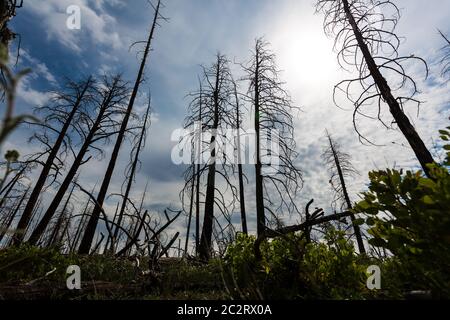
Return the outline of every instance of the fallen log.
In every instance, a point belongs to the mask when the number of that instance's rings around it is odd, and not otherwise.
[[[254,244],[254,249],[256,259],[261,259],[260,245],[264,240],[281,236],[301,231],[308,231],[314,226],[322,224],[333,221],[337,221],[350,216],[354,213],[347,211],[346,212],[338,213],[326,216],[316,218],[312,219],[308,219],[304,223],[297,225],[289,226],[281,228],[274,230],[267,228],[256,240]],[[317,217],[323,210],[318,208],[312,215],[312,217]],[[313,202],[310,202],[309,205]]]

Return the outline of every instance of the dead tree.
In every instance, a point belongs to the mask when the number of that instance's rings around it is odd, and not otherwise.
[[[242,132],[241,125],[242,120],[241,119],[241,113],[240,98],[239,97],[236,83],[234,81],[234,92],[236,112],[236,132],[237,130],[236,139],[237,166],[238,170],[239,192],[239,197],[241,216],[242,231],[244,234],[248,234],[247,222],[245,206],[244,178],[243,169],[242,156],[241,133]]]
[[[55,213],[71,183],[82,165],[89,161],[92,156],[86,159],[89,150],[95,150],[102,154],[102,150],[95,144],[107,141],[116,134],[120,123],[116,118],[124,113],[123,106],[123,102],[128,96],[128,88],[118,75],[111,78],[104,77],[102,84],[96,88],[95,94],[91,97],[92,101],[88,107],[94,110],[84,110],[78,117],[74,126],[83,142],[81,147],[76,155],[74,155],[74,160],[66,176],[57,191],[44,215],[31,235],[28,242],[35,245],[44,232]]]
[[[249,81],[248,93],[246,98],[253,108],[256,149],[256,161],[255,168],[256,190],[257,230],[258,235],[262,234],[266,227],[266,211],[271,215],[274,221],[278,223],[280,212],[299,212],[295,202],[295,198],[302,185],[302,176],[300,171],[294,164],[297,155],[294,137],[293,114],[296,109],[292,104],[289,94],[283,88],[283,84],[279,79],[279,71],[276,66],[274,54],[269,51],[267,42],[260,38],[256,40],[252,58],[248,63],[242,66],[246,74],[245,79]]]
[[[443,67],[442,74],[445,77],[450,75],[450,41],[448,37],[441,31],[439,29],[439,32],[445,43],[445,45],[442,49],[443,53],[442,62]]]
[[[350,155],[342,151],[340,146],[331,136],[327,131],[326,135],[328,140],[329,145],[325,150],[322,157],[331,174],[330,183],[335,193],[335,200],[336,204],[341,204],[340,209],[351,212],[353,206],[349,195],[345,179],[351,177],[358,173],[352,164]],[[350,215],[360,254],[365,254],[365,249],[361,232],[359,225],[355,223],[356,219],[354,214]]]
[[[87,80],[76,83],[70,81],[65,92],[60,92],[53,98],[53,102],[49,106],[45,106],[40,110],[48,110],[52,113],[42,122],[35,125],[56,133],[57,137],[55,143],[50,146],[50,152],[44,164],[40,174],[31,193],[26,206],[24,210],[17,226],[17,230],[24,230],[30,222],[34,208],[43,189],[46,181],[61,148],[65,142],[66,136],[73,120],[79,109],[89,96],[89,91],[92,89],[93,81],[90,76]],[[13,244],[18,244],[23,241],[24,235],[21,231],[14,236]],[[54,120],[58,122],[63,121],[61,129],[57,130],[49,125]],[[46,136],[41,142],[48,144]]]
[[[138,168],[139,160],[140,153],[145,146],[145,140],[150,116],[151,104],[151,98],[149,97],[147,109],[145,114],[143,123],[140,135],[132,153],[132,157],[131,166],[129,169],[128,177],[126,185],[125,192],[123,196],[122,203],[120,210],[117,217],[116,227],[114,231],[113,237],[111,240],[111,248],[114,248],[115,242],[117,238],[119,230],[119,226],[121,226],[125,211],[129,198],[132,186],[135,179],[136,172]]]
[[[191,166],[192,174],[190,190],[189,210],[188,217],[188,221],[186,235],[184,250],[184,256],[188,256],[188,247],[190,234],[192,218],[193,213],[194,195],[196,182],[198,177],[196,173],[196,165],[194,161]],[[193,153],[192,159],[194,160],[195,159],[195,155]],[[196,148],[192,148],[194,153]]]
[[[223,146],[227,143],[234,143],[226,135],[225,129],[234,127],[234,117],[230,106],[234,106],[232,100],[233,90],[233,83],[228,61],[225,56],[218,54],[215,63],[209,68],[203,68],[203,77],[200,91],[191,93],[190,113],[185,122],[185,127],[190,128],[196,124],[198,128],[180,143],[190,147],[192,143],[201,149],[201,158],[206,160],[197,170],[196,174],[187,179],[182,194],[189,191],[194,178],[200,179],[207,171],[203,225],[198,250],[199,257],[204,260],[208,260],[212,249],[213,226],[215,219],[215,209],[219,210],[222,216],[228,220],[229,208],[233,205],[237,195],[236,187],[231,183],[230,178],[234,170],[234,165],[225,156]],[[226,202],[224,192],[231,192],[231,203]],[[208,130],[209,135],[202,132],[204,128]],[[200,130],[201,142],[197,142]],[[193,172],[192,168],[188,168],[186,172]],[[219,186],[222,182],[225,187]],[[221,156],[221,161],[216,160]]]
[[[350,66],[357,70],[357,75],[354,79],[344,80],[337,85],[334,91],[336,104],[338,104],[336,94],[341,91],[354,105],[353,125],[361,141],[371,143],[360,130],[357,124],[358,116],[379,120],[386,128],[391,128],[394,122],[406,138],[420,163],[426,175],[429,176],[428,164],[434,163],[432,156],[419,135],[404,112],[404,106],[409,102],[414,102],[419,110],[420,102],[414,97],[418,91],[415,80],[406,73],[407,63],[417,61],[423,62],[428,72],[427,63],[422,59],[413,55],[409,56],[400,56],[398,52],[400,44],[400,38],[394,33],[400,15],[399,10],[392,0],[318,0],[316,6],[317,12],[323,12],[325,16],[324,25],[325,32],[329,35],[335,37],[335,47],[340,46],[338,50],[338,60],[341,67]],[[382,116],[383,105],[387,105],[394,120],[389,126]],[[389,76],[392,81],[385,80]]]
[[[92,199],[88,198],[81,214],[81,217],[78,223],[78,227],[75,230],[75,232],[73,236],[73,240],[71,244],[69,244],[69,253],[73,253],[77,250],[78,244],[85,229],[87,225],[89,218],[88,214],[87,214],[90,210],[90,206],[91,200]],[[97,186],[97,184],[96,183],[89,194],[93,194]]]
[[[73,195],[74,190],[76,186],[76,184],[74,184],[64,204],[60,214],[54,226],[50,236],[48,239],[46,247],[49,247],[59,242],[60,238],[65,236],[64,235],[64,223],[68,223],[67,210],[71,199]]]
[[[12,225],[14,220],[17,216],[22,206],[22,205],[26,198],[28,194],[29,190],[29,188],[27,188],[20,199],[19,200],[15,208],[5,217],[5,220],[2,224],[0,228],[0,243],[9,231]]]
[[[146,64],[150,51],[154,33],[160,19],[164,19],[160,14],[161,0],[158,0],[153,20],[142,58],[140,66],[128,106],[127,110],[123,119],[107,169],[99,192],[97,196],[97,203],[91,216],[81,242],[79,249],[79,254],[88,254],[94,238],[100,215],[100,210],[103,205],[105,199],[109,188],[110,183],[124,138],[127,130],[129,120],[133,110],[135,101],[143,78]]]

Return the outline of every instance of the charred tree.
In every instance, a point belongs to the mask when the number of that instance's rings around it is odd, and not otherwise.
[[[242,162],[241,129],[241,118],[240,101],[239,97],[236,83],[234,83],[234,91],[236,111],[236,132],[237,130],[236,139],[237,166],[238,170],[239,192],[239,197],[241,217],[242,232],[245,234],[248,234],[247,222],[245,206],[244,178]]]
[[[14,220],[17,216],[21,207],[27,196],[29,191],[29,187],[23,194],[14,210],[10,212],[10,213],[6,218],[3,224],[1,225],[0,230],[0,244],[3,239],[7,233],[9,231]]]
[[[219,215],[215,215],[215,209],[219,210],[222,217],[229,221],[229,208],[234,205],[237,195],[236,187],[231,183],[230,178],[234,171],[234,166],[227,157],[224,147],[225,143],[233,144],[232,137],[226,136],[226,128],[233,128],[235,119],[232,97],[233,93],[233,82],[228,61],[225,56],[218,54],[215,63],[209,68],[203,68],[203,75],[199,91],[190,94],[191,100],[189,108],[189,114],[185,122],[185,128],[194,128],[179,144],[185,145],[188,150],[192,149],[191,145],[196,146],[197,153],[194,157],[197,162],[196,174],[192,175],[194,163],[190,165],[186,172],[185,187],[181,193],[183,206],[185,205],[184,195],[192,192],[191,187],[194,179],[197,179],[197,213],[200,207],[200,182],[203,176],[206,175],[206,188],[203,223],[198,250],[199,257],[204,260],[208,260],[211,254],[212,244],[213,226]],[[231,192],[231,203],[229,204],[224,195],[225,192]],[[205,134],[202,130],[209,130]]]
[[[105,175],[97,197],[97,204],[94,209],[90,218],[79,248],[79,254],[88,254],[94,238],[100,215],[100,210],[106,197],[110,183],[124,138],[127,130],[128,124],[140,86],[143,77],[146,64],[151,47],[151,45],[155,30],[159,20],[161,19],[160,12],[161,0],[158,0],[153,20],[141,62],[140,66],[128,106],[127,110],[122,121],[122,123]]]
[[[442,71],[442,75],[445,77],[450,75],[450,41],[448,37],[441,31],[439,29],[439,32],[445,43],[444,47],[442,49],[443,53],[442,62],[443,69]]]
[[[62,112],[65,117],[62,127],[57,133],[57,138],[55,142],[51,147],[51,150],[44,164],[40,174],[33,189],[17,226],[17,230],[24,230],[28,225],[31,219],[33,211],[35,207],[41,192],[44,187],[45,183],[57,157],[61,147],[64,143],[65,138],[73,120],[82,104],[84,103],[89,92],[92,88],[93,82],[90,76],[86,81],[78,83],[69,83],[68,92],[59,93],[54,102],[54,105],[48,108],[51,108],[53,113],[47,118],[50,122],[53,117],[57,118],[61,115],[57,114]],[[18,244],[22,242],[24,238],[24,233],[18,232],[14,237],[12,244]],[[65,111],[69,108],[70,112]],[[45,123],[41,126],[47,126]]]
[[[395,123],[406,138],[427,176],[429,176],[428,164],[434,163],[432,155],[404,112],[405,103],[413,102],[420,106],[420,101],[414,98],[418,91],[415,80],[406,73],[406,62],[416,60],[423,62],[428,72],[426,61],[413,55],[404,57],[399,55],[398,51],[400,44],[399,37],[394,33],[400,15],[398,7],[390,0],[318,0],[316,5],[317,11],[325,13],[324,28],[327,34],[335,35],[335,45],[343,45],[338,51],[338,58],[341,66],[347,65],[355,67],[358,73],[357,78],[343,81],[336,86],[335,93],[339,91],[344,92],[345,96],[353,102],[354,106],[353,123],[361,141],[370,142],[360,131],[356,123],[356,117],[361,115],[379,120],[388,129],[389,127],[381,116],[383,103],[387,105]],[[359,87],[361,93],[356,99],[352,97],[355,86]],[[394,92],[402,89],[410,92],[404,97],[401,92],[396,97]],[[388,75],[395,78],[390,85],[386,79]],[[392,12],[390,16],[384,15],[383,10]]]
[[[331,173],[331,177],[330,182],[335,192],[336,199],[335,200],[337,203],[341,203],[344,207],[341,206],[340,210],[351,212],[353,206],[349,195],[345,179],[350,177],[357,173],[356,169],[352,166],[350,155],[342,151],[340,145],[336,142],[334,140],[328,132],[326,134],[329,145],[324,152],[322,156]],[[366,254],[361,231],[359,225],[355,223],[356,219],[354,214],[350,214],[350,218],[352,223],[360,254]]]
[[[122,225],[122,222],[126,208],[129,198],[132,186],[135,178],[136,172],[138,168],[140,152],[141,152],[145,145],[145,139],[148,128],[148,124],[150,115],[151,105],[151,98],[149,97],[147,109],[145,114],[141,132],[139,136],[138,141],[134,149],[134,155],[128,175],[125,192],[123,196],[122,204],[119,211],[117,219],[116,226],[111,242],[111,246],[113,248],[118,235],[120,226]]]
[[[105,77],[101,86],[97,88],[91,103],[94,112],[86,109],[78,118],[75,126],[82,140],[84,141],[75,158],[64,180],[59,187],[56,194],[42,218],[31,235],[28,242],[35,245],[44,232],[55,213],[71,183],[82,165],[86,163],[90,158],[85,159],[90,149],[98,150],[102,154],[102,149],[95,146],[96,143],[107,140],[112,136],[117,133],[117,129],[120,125],[116,119],[117,115],[123,114],[124,111],[122,107],[124,101],[128,96],[128,89],[119,76],[116,76],[109,79]]]
[[[279,79],[279,71],[276,66],[275,57],[268,49],[268,44],[261,38],[256,40],[252,58],[247,64],[242,66],[246,74],[246,80],[250,82],[247,98],[253,108],[256,149],[255,154],[256,201],[257,219],[257,232],[260,236],[266,228],[267,213],[279,224],[279,214],[284,211],[291,212],[299,212],[294,200],[302,184],[302,176],[300,171],[294,164],[297,155],[294,137],[293,114],[296,108],[292,104],[290,97],[283,87],[283,83]]]

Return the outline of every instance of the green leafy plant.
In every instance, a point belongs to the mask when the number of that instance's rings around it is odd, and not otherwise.
[[[441,130],[439,131],[441,139],[446,142],[450,142],[450,126],[445,129],[446,130]],[[443,165],[448,166],[450,166],[450,144],[447,144],[443,146],[444,150],[446,153],[446,158],[443,164]]]
[[[356,205],[355,211],[359,213],[366,213],[368,217],[366,223],[370,227],[368,231],[372,238],[368,241],[371,245],[387,249],[397,258],[398,264],[406,289],[416,289],[431,290],[436,297],[450,297],[450,232],[450,174],[445,167],[434,164],[429,166],[431,178],[425,178],[420,171],[415,173],[408,171],[404,175],[402,171],[394,170],[377,171],[369,173],[370,181],[369,191],[363,194],[364,199]]]
[[[324,229],[325,235],[323,241],[307,244],[301,234],[291,234],[268,241],[261,244],[261,260],[256,260],[254,253],[254,247],[255,237],[242,234],[238,236],[235,242],[229,246],[225,258],[226,284],[235,298],[244,298],[253,299],[257,298],[272,299],[364,299],[374,297],[377,293],[367,289],[366,284],[367,276],[366,271],[368,266],[375,263],[383,263],[366,257],[357,255],[353,244],[346,239],[345,233],[327,224]]]

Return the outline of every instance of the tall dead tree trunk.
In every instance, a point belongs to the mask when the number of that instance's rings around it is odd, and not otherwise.
[[[138,143],[135,150],[135,153],[128,179],[125,192],[123,196],[122,204],[120,210],[118,214],[115,231],[111,241],[111,246],[113,247],[118,235],[119,230],[121,226],[127,204],[131,190],[134,180],[137,168],[139,161],[140,151],[141,153],[144,143],[145,137],[147,130],[147,124],[149,119],[151,107],[151,99],[149,96],[149,100],[146,112],[144,117],[144,121]]]
[[[256,136],[256,160],[255,169],[256,191],[256,199],[257,221],[257,236],[261,235],[265,230],[266,225],[264,208],[263,181],[262,173],[261,152],[260,112],[260,88],[259,90],[260,80],[259,78],[260,74],[260,51],[261,49],[257,43],[255,47],[255,61],[254,84],[254,124]]]
[[[129,103],[128,107],[126,112],[110,159],[97,199],[97,204],[94,209],[90,218],[79,248],[79,254],[89,254],[90,249],[94,238],[102,207],[108,191],[111,180],[119,154],[122,143],[124,139],[128,124],[141,83],[148,56],[150,52],[152,39],[159,19],[159,13],[161,2],[162,1],[158,0],[151,28],[137,77]]]
[[[56,222],[51,235],[47,244],[47,248],[53,245],[57,242],[59,233],[60,233],[64,220],[66,217],[66,211],[72,197],[76,184],[74,184],[65,202],[57,221]]]
[[[24,239],[24,233],[20,230],[25,230],[31,220],[32,214],[38,200],[40,194],[44,186],[51,169],[61,147],[65,138],[72,121],[78,111],[79,107],[81,106],[86,93],[92,84],[92,80],[90,76],[89,78],[85,83],[78,95],[72,109],[59,133],[57,138],[46,161],[38,178],[24,210],[17,226],[18,233],[14,235],[12,244],[20,244]]]
[[[393,95],[391,89],[386,80],[381,73],[373,58],[371,53],[351,12],[348,0],[342,0],[347,17],[355,35],[356,39],[365,59],[372,76],[378,87],[383,98],[389,106],[392,115],[403,134],[408,141],[427,176],[431,173],[426,165],[434,163],[434,159],[415,129],[410,122],[407,116],[406,116],[397,100]]]
[[[378,108],[378,114],[374,117],[379,120],[386,126],[381,118],[381,105],[384,103],[388,105],[390,113],[398,127],[410,145],[427,176],[430,174],[427,164],[433,164],[434,160],[428,149],[403,110],[404,103],[409,101],[420,104],[413,96],[418,92],[415,81],[405,73],[404,61],[416,59],[426,64],[424,60],[414,56],[404,57],[399,56],[398,51],[400,40],[394,32],[399,16],[399,9],[391,0],[385,1],[378,0],[372,1],[358,0],[350,2],[346,0],[318,0],[317,4],[318,10],[325,12],[325,29],[336,34],[336,43],[342,42],[342,47],[339,51],[339,57],[343,62],[354,66],[359,73],[359,77],[341,82],[337,87],[344,84],[345,88],[339,88],[347,93],[347,97],[355,104],[354,121],[357,114],[362,114],[361,107],[370,106],[372,101],[376,105],[372,108]],[[394,96],[393,87],[389,85],[381,70],[391,73],[395,76],[400,77],[397,90],[404,89],[414,91],[408,96]],[[358,83],[362,88],[362,93],[356,101],[352,98],[353,94],[349,92],[353,83]],[[390,7],[397,14],[390,17],[385,17],[382,10],[386,7]],[[373,79],[373,84],[368,83],[369,79]]]
[[[338,176],[340,185],[342,193],[347,209],[350,213],[352,208],[353,207],[348,193],[343,170],[338,152],[335,147],[335,143],[329,134],[327,133],[330,149]],[[358,247],[360,254],[364,254],[366,253],[361,232],[359,225],[355,223],[356,219],[354,214],[351,214],[350,217],[353,227]],[[346,161],[346,159],[343,160]]]
[[[63,182],[58,188],[57,192],[44,215],[32,233],[28,241],[31,244],[36,244],[38,240],[43,234],[49,223],[54,215],[75,176],[84,162],[85,157],[93,143],[101,139],[105,139],[115,133],[110,133],[108,129],[103,129],[102,126],[114,127],[110,120],[107,119],[115,112],[120,110],[107,110],[114,108],[115,104],[119,104],[126,95],[126,89],[121,83],[120,77],[115,77],[109,87],[106,91],[102,101],[100,104],[98,113],[96,119],[92,125],[74,161]],[[101,136],[97,135],[101,128],[103,132]],[[108,87],[107,80],[105,84]],[[109,115],[105,115],[108,111]]]
[[[21,207],[28,194],[29,190],[29,188],[28,188],[20,199],[17,205],[7,218],[7,219],[0,229],[0,242],[1,242],[9,230]]]
[[[188,222],[186,235],[184,251],[184,255],[187,256],[189,239],[190,235],[192,216],[193,212],[194,194],[196,179],[198,177],[196,174],[196,169],[195,162],[192,166],[192,177],[191,190],[190,201],[188,218]],[[195,149],[193,148],[193,149],[195,153]],[[192,158],[195,159],[195,157]]]
[[[246,74],[246,79],[250,83],[246,98],[254,109],[255,151],[255,173],[256,195],[257,233],[258,237],[265,232],[267,223],[274,223],[279,224],[279,215],[283,213],[300,213],[294,199],[300,189],[302,181],[301,171],[293,164],[297,155],[294,137],[293,112],[296,108],[292,104],[289,94],[283,87],[284,83],[279,80],[279,71],[276,66],[275,55],[267,48],[269,44],[259,37],[256,41],[251,60],[245,65],[241,65]]]
[[[198,129],[198,137],[197,144],[198,142],[196,158],[197,159],[196,182],[196,224],[195,235],[196,239],[195,248],[196,256],[200,255],[199,254],[200,238],[200,196],[201,164],[202,139],[202,123],[201,125],[202,117],[203,104],[202,85],[200,80],[199,88],[200,86],[199,95],[199,122],[200,127]]]
[[[237,157],[238,165],[237,163],[238,170],[239,192],[239,196],[241,216],[242,231],[244,234],[248,234],[247,222],[245,206],[245,197],[243,177],[242,157],[241,150],[241,139],[240,141],[241,133],[240,105],[237,88],[236,87],[236,83],[234,83],[234,92],[236,103],[236,122],[237,138],[236,147]]]
[[[219,55],[217,59],[213,99],[214,118],[212,128],[212,133],[210,143],[210,156],[208,169],[207,186],[205,202],[205,211],[199,250],[199,258],[205,260],[209,260],[211,252],[211,249],[214,218],[215,194],[216,184],[215,186],[216,163],[216,136],[219,125],[219,95],[221,76],[222,57]]]

